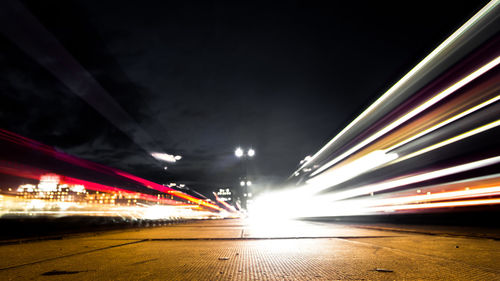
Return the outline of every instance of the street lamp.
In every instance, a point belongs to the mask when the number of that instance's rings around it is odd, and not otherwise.
[[[241,157],[242,157],[244,153],[242,149],[239,147],[235,150],[235,153],[236,157],[240,158]]]
[[[237,147],[234,153],[237,158],[242,158],[243,162],[241,163],[242,167],[244,170],[244,176],[240,177],[240,181],[241,191],[243,194],[245,198],[242,198],[242,205],[243,209],[247,209],[247,193],[248,187],[252,186],[252,182],[248,180],[248,163],[249,159],[254,157],[256,152],[253,148],[250,148],[246,151],[240,147]]]
[[[244,187],[246,186],[250,186],[253,184],[251,183],[253,182],[249,181],[244,182],[246,181],[240,181],[240,186]]]
[[[244,157],[244,156],[253,157],[255,154],[255,150],[251,148],[247,151],[246,156],[245,154],[244,150],[240,147],[238,147],[235,151],[235,156],[239,158]]]

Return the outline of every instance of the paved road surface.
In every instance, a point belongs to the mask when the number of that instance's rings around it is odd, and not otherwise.
[[[418,229],[365,226],[314,222],[286,222],[254,223],[243,220],[212,220],[152,228],[137,229],[67,237],[59,240],[49,240],[17,244],[5,244],[0,247],[0,280],[500,280],[500,240],[493,237],[485,238],[463,236],[458,232],[448,232],[437,229]]]

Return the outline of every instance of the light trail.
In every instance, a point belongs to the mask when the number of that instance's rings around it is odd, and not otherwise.
[[[203,200],[186,195],[186,200],[197,205],[191,205],[164,197],[168,195],[184,197],[182,192],[175,192],[163,193],[163,196],[143,193],[105,185],[80,179],[64,176],[64,184],[84,186],[86,190],[94,191],[98,193],[90,195],[90,202],[94,201],[95,203],[76,201],[65,201],[64,197],[57,199],[48,196],[51,192],[40,192],[41,198],[14,198],[8,195],[2,195],[0,202],[0,215],[27,215],[32,216],[36,215],[65,216],[79,215],[94,216],[113,216],[140,219],[160,219],[183,218],[202,219],[212,217],[222,218],[228,215],[223,212],[219,212],[220,208],[216,209],[208,207],[213,205]],[[24,165],[0,161],[0,173],[31,179],[38,179],[48,171]],[[131,206],[114,205],[119,200],[133,202]],[[140,203],[140,201],[148,203],[146,204]],[[67,200],[72,200],[67,196]]]
[[[417,174],[413,176],[409,176],[397,179],[369,185],[344,191],[337,192],[330,195],[325,195],[329,201],[334,201],[346,199],[362,195],[369,195],[372,193],[389,190],[398,187],[408,185],[433,179],[455,174],[492,165],[500,163],[500,156],[498,156],[489,158],[467,163],[430,172]]]
[[[435,125],[425,130],[390,147],[385,150],[391,151],[400,147],[419,138],[447,125],[462,118],[482,109],[500,100],[500,95],[498,95],[486,101],[467,110]]]
[[[234,207],[230,205],[226,202],[220,199],[218,195],[214,192],[213,193],[213,194],[217,202],[219,202],[219,204],[223,205],[224,208],[226,208],[226,210],[233,213],[237,213],[237,211]]]
[[[417,204],[392,206],[376,208],[372,209],[372,211],[380,211],[384,212],[402,210],[426,209],[439,208],[459,207],[470,206],[492,205],[496,204],[500,204],[500,199],[483,199],[481,200],[471,200],[459,201],[447,202],[427,203]]]
[[[322,172],[337,163],[341,161],[350,155],[401,125],[421,113],[440,101],[452,94],[457,90],[461,88],[480,76],[497,66],[500,62],[500,56],[497,57],[452,85],[446,89],[412,110],[398,119],[356,145],[319,168],[312,173],[311,176],[312,177]]]
[[[408,149],[396,150],[396,146],[400,146],[415,141],[415,145],[419,146],[419,142],[425,139],[428,143],[433,139],[440,139],[440,131],[437,131],[437,127],[444,128],[441,131],[447,131],[446,123],[458,126],[459,122],[467,124],[474,118],[476,120],[485,119],[476,123],[488,122],[489,118],[485,118],[484,111],[488,111],[492,112],[494,107],[498,110],[500,104],[496,103],[500,89],[500,84],[496,82],[500,77],[500,73],[497,68],[486,80],[479,81],[473,85],[447,101],[446,103],[442,103],[416,118],[408,122],[361,150],[329,169],[329,171],[336,170],[373,152],[379,150],[387,152],[385,153],[396,152],[402,157]],[[379,168],[394,164],[402,161],[394,161],[385,165],[378,167]],[[476,113],[475,117],[470,115]],[[427,139],[422,137],[428,135]],[[431,135],[431,131],[436,131]]]
[[[183,204],[181,202],[165,198],[158,199],[156,195],[146,194],[121,188],[114,187],[93,182],[66,176],[64,178],[65,183],[85,186],[86,189],[101,192],[113,194],[122,194],[126,196],[133,196],[133,197],[157,203],[176,205]],[[23,178],[34,179],[38,180],[43,174],[47,174],[49,172],[25,165],[14,164],[3,161],[0,164],[0,173],[11,175]]]
[[[414,188],[410,190],[420,192],[422,190],[429,193],[406,196],[399,196],[390,192],[380,194],[374,197],[374,193],[382,191],[386,192],[392,189],[472,170],[481,168],[500,163],[500,156],[497,156],[442,169],[399,178],[347,190],[323,194],[315,194],[309,185],[298,188],[267,194],[256,199],[253,216],[261,219],[276,218],[318,217],[325,216],[340,216],[367,215],[390,209],[394,211],[406,209],[415,209],[436,208],[445,206],[471,206],[475,203],[482,204],[496,204],[497,201],[480,201],[474,200],[467,203],[459,203],[455,205],[451,202],[444,204],[422,205],[421,201],[438,201],[451,200],[490,196],[496,197],[500,196],[499,177],[494,175],[465,180],[453,183],[446,183],[435,186]],[[436,193],[428,191],[432,189],[447,189],[449,190]],[[418,207],[412,207],[409,203],[418,204]],[[390,198],[379,198],[385,196]]]
[[[299,185],[279,192],[267,194],[256,199],[262,216],[267,213],[286,218],[376,214],[409,210],[423,212],[427,209],[443,209],[438,211],[449,211],[456,207],[466,207],[499,204],[500,188],[498,174],[498,135],[500,108],[500,44],[499,27],[500,1],[491,1],[432,52],[316,153],[301,162],[299,167],[293,174]]]
[[[466,200],[470,203],[465,204],[461,203],[466,199],[472,199],[480,197],[500,197],[500,178],[498,174],[492,176],[484,177],[427,187],[417,190],[417,192],[423,192],[425,194],[402,196],[392,193],[384,194],[373,197],[357,198],[333,202],[328,197],[322,196],[308,196],[307,194],[294,196],[289,192],[285,192],[270,194],[265,197],[259,198],[255,211],[251,212],[251,216],[265,220],[270,218],[275,219],[286,219],[302,217],[345,216],[377,214],[381,212],[402,210],[405,209],[419,209],[434,208],[446,206],[450,207],[473,206],[474,202],[483,204],[494,204],[498,201],[488,201]],[[456,189],[449,191],[433,193],[427,190]],[[278,209],[275,202],[281,202]],[[385,196],[390,198],[379,198]],[[402,193],[407,193],[410,191],[406,191]],[[415,189],[410,190],[415,192]]]
[[[377,206],[391,205],[395,205],[411,203],[418,203],[428,201],[445,200],[449,200],[467,198],[475,197],[492,196],[496,196],[500,195],[500,186],[496,186],[492,187],[471,189],[466,188],[465,190],[454,191],[417,195],[412,196],[400,197],[385,199],[379,199],[375,202]]]
[[[394,153],[389,153],[380,150],[376,150],[348,164],[330,170],[322,174],[307,180],[309,192],[316,193],[333,186],[337,185],[362,174],[392,161],[393,160],[398,158],[398,154]]]
[[[136,176],[121,170],[113,168],[79,158],[56,150],[52,147],[8,131],[0,128],[0,138],[18,145],[29,148],[33,150],[41,152],[51,157],[83,168],[93,170],[105,174],[118,176],[120,178],[128,180],[141,185],[147,188],[170,194],[173,196],[204,206],[215,211],[220,211],[221,208],[202,199],[192,196],[171,188]],[[35,178],[39,178],[38,174]]]
[[[376,168],[392,165],[440,148],[476,135],[500,126],[500,119],[493,122],[489,123],[456,136],[442,141],[406,155],[400,157],[395,153],[390,153],[387,151],[393,150],[394,146],[384,151],[378,150],[372,152],[353,161],[341,166],[332,168],[324,173],[310,179],[306,181],[310,192],[316,193],[339,184]]]
[[[193,219],[222,218],[226,215],[197,209],[193,206],[188,205],[174,206],[140,204],[133,206],[117,206],[98,204],[84,204],[76,202],[53,202],[45,200],[29,199],[20,199],[13,196],[3,195],[0,201],[0,217],[4,215],[27,216],[42,216],[59,217],[76,216],[109,217],[119,217],[125,219],[138,220],[142,219],[155,220],[163,219],[167,220],[178,219]],[[63,209],[59,205],[62,203],[68,203]]]
[[[500,126],[500,119],[490,123],[474,129],[461,134],[443,141],[414,152],[397,159],[392,162],[388,163],[388,165],[407,160],[420,155],[456,142],[460,141],[475,135],[489,130]]]
[[[357,117],[330,141],[311,157],[292,174],[294,174],[310,164],[320,155],[355,126],[359,124],[363,120],[380,108],[383,103],[386,103],[394,97],[399,95],[403,95],[403,92],[419,81],[424,81],[424,85],[434,78],[429,78],[431,72],[437,65],[442,64],[461,48],[465,50],[465,45],[473,38],[479,35],[486,25],[493,23],[497,17],[500,0],[491,1],[471,18],[452,34],[435,49],[405,75],[380,97]],[[427,74],[427,79],[424,78]]]

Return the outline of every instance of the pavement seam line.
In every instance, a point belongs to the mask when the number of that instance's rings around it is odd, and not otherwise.
[[[353,226],[355,227],[363,229],[386,231],[405,233],[420,234],[424,235],[437,236],[451,237],[468,238],[485,239],[489,239],[497,241],[500,241],[500,238],[495,236],[488,236],[470,235],[464,234],[442,233],[438,233],[422,231],[416,230],[396,229],[388,227],[382,227],[362,226]]]
[[[13,269],[29,265],[32,265],[49,261],[57,260],[58,259],[70,257],[99,251],[128,245],[140,243],[148,241],[147,239],[142,239],[144,240],[141,240],[115,245],[110,246],[86,251],[69,254],[61,256],[54,257],[27,263],[10,266],[6,267],[0,268],[0,271],[6,270]]]
[[[131,227],[129,228],[121,228],[106,230],[100,230],[87,232],[65,233],[50,235],[34,237],[29,237],[17,239],[10,239],[0,240],[0,246],[35,242],[57,240],[86,238],[115,233],[134,232],[140,232],[151,229],[146,227]],[[189,224],[189,222],[172,222],[167,225],[159,226],[162,227],[193,227],[193,225],[180,225],[183,224]]]
[[[401,237],[399,236],[323,236],[319,237],[315,236],[306,236],[302,237],[250,237],[240,238],[236,237],[222,238],[153,238],[143,240],[145,241],[236,241],[259,240],[282,240],[303,239],[359,239],[372,238],[370,239],[379,238],[388,238]]]
[[[405,254],[409,253],[414,255],[427,257],[445,261],[450,262],[458,263],[472,268],[480,268],[485,271],[492,273],[498,274],[500,271],[497,270],[492,268],[482,266],[474,265],[469,264],[460,260],[451,259],[449,258],[437,256],[431,254],[427,254],[419,253],[411,251],[407,251],[396,248],[389,247],[387,246],[382,246],[370,243],[371,242],[361,241],[354,241],[350,239],[352,238],[338,238],[348,241],[352,243],[357,243],[367,245],[369,245],[373,247],[382,248],[387,250]]]

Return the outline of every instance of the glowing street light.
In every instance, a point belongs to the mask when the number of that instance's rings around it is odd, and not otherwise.
[[[240,147],[238,147],[235,151],[235,156],[239,158],[246,156],[251,157],[253,157],[255,154],[255,150],[251,148],[245,153],[243,149]]]
[[[240,181],[240,186],[244,187],[245,186],[251,186],[252,184],[252,182],[250,181],[246,181],[242,180],[244,181]]]
[[[239,158],[243,156],[244,152],[239,146],[235,151],[236,158],[237,157]]]
[[[248,168],[248,162],[251,160],[249,159],[254,157],[256,152],[253,148],[249,148],[247,151],[245,148],[245,150],[240,147],[239,147],[235,150],[235,154],[237,158],[242,158],[242,162],[241,165],[244,171],[244,176],[240,178],[240,185],[245,198],[242,198],[242,208],[245,209],[247,208],[247,200],[246,198],[247,192],[246,190],[252,185],[251,181],[247,180]]]

